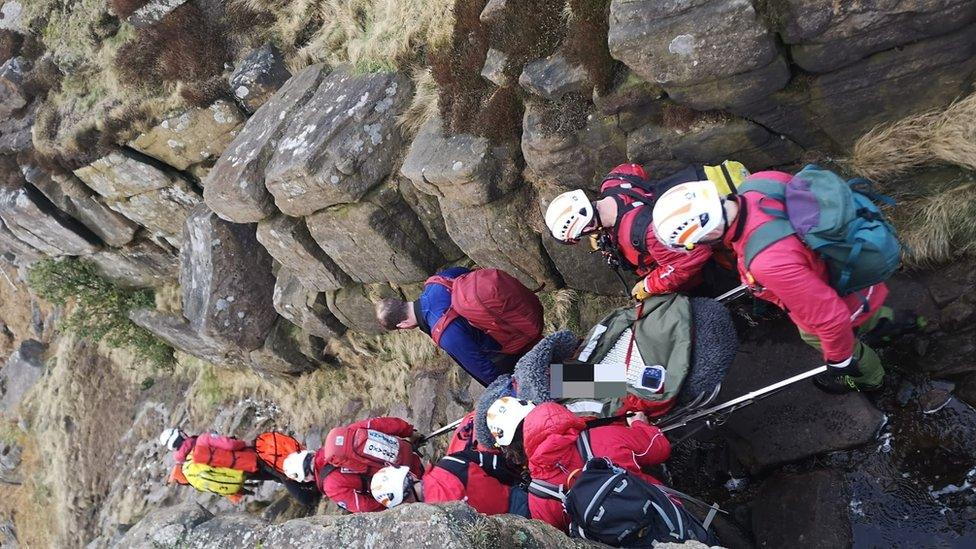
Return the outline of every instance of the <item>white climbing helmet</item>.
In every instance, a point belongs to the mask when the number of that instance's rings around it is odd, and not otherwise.
[[[309,458],[312,454],[308,451],[300,451],[289,454],[285,459],[282,466],[284,474],[289,478],[297,482],[310,482],[312,476],[306,464]]]
[[[184,433],[179,428],[167,428],[158,436],[158,443],[170,450],[176,450],[182,440],[186,438]]]
[[[487,409],[487,425],[496,442],[496,446],[508,446],[512,441],[518,427],[535,406],[532,402],[506,396],[498,399]]]
[[[582,236],[584,231],[594,219],[594,207],[584,192],[578,189],[573,191],[566,192],[559,195],[549,204],[545,216],[545,222],[554,238],[566,243],[574,243]]]
[[[719,194],[714,184],[708,181],[697,181],[684,183],[671,188],[657,199],[652,216],[655,233],[660,241],[671,248],[684,248],[691,249],[707,235],[725,224],[725,215],[722,198]]]
[[[406,492],[410,487],[408,483],[410,469],[406,466],[386,466],[378,471],[373,477],[370,484],[370,490],[374,498],[386,508],[391,508],[400,504],[404,501]]]

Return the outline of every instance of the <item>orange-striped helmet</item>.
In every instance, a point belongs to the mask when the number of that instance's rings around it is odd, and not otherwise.
[[[714,184],[708,181],[698,181],[680,184],[670,189],[657,199],[653,211],[653,221],[654,229],[659,240],[669,247],[691,249],[707,235],[724,225],[724,212],[722,200]]]
[[[565,243],[574,243],[583,235],[585,230],[594,219],[594,207],[584,192],[580,189],[563,193],[558,196],[549,204],[545,216],[545,221],[553,237]]]

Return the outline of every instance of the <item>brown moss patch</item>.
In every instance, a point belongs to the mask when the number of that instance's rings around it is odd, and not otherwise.
[[[204,81],[222,73],[224,63],[228,61],[227,40],[225,29],[218,22],[208,19],[202,10],[192,3],[187,3],[178,8],[154,25],[138,31],[135,38],[120,47],[115,60],[115,65],[124,84],[139,87],[157,87],[165,83]]]
[[[458,0],[454,7],[455,26],[450,45],[443,50],[432,52],[429,59],[432,73],[440,91],[439,106],[445,129],[453,133],[465,132],[475,127],[481,105],[488,95],[491,85],[479,75],[485,60],[488,47],[488,36],[480,21],[480,14],[488,0]]]
[[[22,42],[22,37],[18,34],[8,30],[0,30],[0,62],[3,62],[15,56],[19,53]]]
[[[598,92],[602,94],[608,90],[619,64],[611,56],[608,43],[610,0],[568,0],[570,15],[563,49],[570,61],[584,67]]]
[[[120,18],[127,18],[141,8],[149,3],[149,0],[111,0],[111,5],[114,13]]]

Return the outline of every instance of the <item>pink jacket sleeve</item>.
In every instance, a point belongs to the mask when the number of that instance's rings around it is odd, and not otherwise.
[[[670,457],[671,447],[670,442],[659,428],[642,421],[634,421],[630,427],[635,433],[640,435],[642,449],[636,448],[633,452],[635,464],[640,468],[657,465],[664,462]]]
[[[850,309],[837,292],[807,266],[784,254],[767,252],[757,256],[750,269],[756,281],[778,297],[794,322],[801,328],[812,333],[820,339],[823,350],[823,358],[829,362],[839,362],[851,356],[855,344]]]
[[[230,451],[237,451],[245,449],[247,445],[244,441],[231,437],[219,435],[211,433],[202,433],[197,440],[197,444],[214,448]]]
[[[653,231],[653,227],[648,227],[647,244],[649,252],[658,265],[645,276],[645,287],[651,294],[666,294],[688,289],[699,275],[702,268],[712,255],[711,248],[706,245],[698,246],[689,251],[671,249],[659,241]]]

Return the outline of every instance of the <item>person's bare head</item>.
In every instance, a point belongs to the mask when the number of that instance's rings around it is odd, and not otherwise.
[[[390,331],[397,329],[409,329],[416,328],[418,324],[413,308],[413,303],[394,298],[385,298],[375,304],[375,313],[378,324],[385,330]]]

